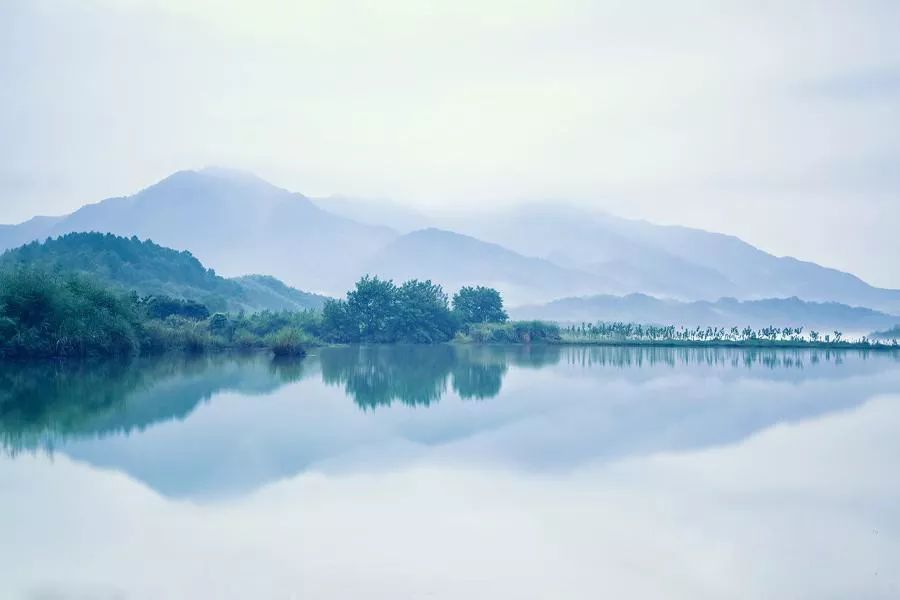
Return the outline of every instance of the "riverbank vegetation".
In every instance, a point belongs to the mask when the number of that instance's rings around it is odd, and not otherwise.
[[[18,266],[0,273],[0,358],[103,357],[161,353],[169,351],[200,353],[236,349],[241,350],[266,349],[278,356],[302,356],[309,346],[322,343],[435,343],[451,341],[459,332],[494,341],[529,341],[537,338],[511,323],[492,331],[484,328],[505,323],[507,319],[499,292],[485,287],[463,287],[450,300],[440,286],[428,281],[410,280],[400,285],[374,277],[363,277],[343,300],[328,300],[322,310],[213,313],[201,302],[162,295],[138,296],[135,292],[125,293],[80,273],[62,273]]]
[[[896,345],[900,342],[900,324],[899,324],[885,331],[875,332],[870,336],[875,340]]]
[[[855,339],[847,339],[841,331],[823,332],[812,330],[807,331],[803,328],[769,326],[764,328],[738,327],[697,327],[693,328],[621,322],[600,322],[568,325],[562,329],[560,339],[562,343],[583,344],[638,345],[744,346],[787,347],[825,347],[866,348],[897,347],[897,339],[885,340],[865,336]]]
[[[317,318],[314,312],[238,314],[231,316],[220,313],[211,314],[205,306],[197,302],[160,296],[138,297],[135,293],[125,294],[83,275],[51,273],[37,269],[18,268],[0,273],[0,357],[11,358],[105,357],[160,353],[173,350],[197,353],[236,348],[268,348],[279,354],[301,354],[313,338],[304,329]]]
[[[431,281],[410,280],[400,284],[374,277],[362,277],[343,300],[328,299],[321,310],[241,312],[213,312],[201,301],[160,295],[139,296],[135,291],[128,293],[85,275],[18,266],[0,271],[0,358],[113,357],[170,352],[203,353],[231,350],[267,350],[278,356],[302,356],[310,346],[326,343],[423,343],[530,344],[649,345],[880,348],[897,347],[897,340],[846,339],[840,331],[820,332],[788,327],[742,328],[690,328],[615,322],[561,326],[543,321],[509,321],[498,290],[480,286],[462,288],[451,297]]]

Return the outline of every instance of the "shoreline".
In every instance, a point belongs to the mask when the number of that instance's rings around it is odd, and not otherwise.
[[[569,340],[565,339],[553,340],[544,339],[535,341],[503,342],[481,342],[454,340],[432,344],[422,343],[309,343],[299,352],[281,354],[268,347],[219,346],[200,350],[190,350],[175,348],[158,352],[139,353],[134,355],[54,356],[0,356],[0,363],[51,362],[97,362],[152,358],[164,356],[207,357],[235,355],[267,355],[273,359],[302,359],[317,349],[335,347],[360,346],[364,347],[395,346],[431,347],[437,345],[464,346],[514,346],[529,347],[552,346],[628,348],[682,348],[686,349],[709,348],[760,350],[803,350],[900,352],[900,345],[882,343],[840,342],[820,342],[751,340],[745,341],[723,340],[688,341],[680,340]]]
[[[555,345],[592,346],[651,347],[694,348],[738,348],[761,349],[810,349],[833,350],[859,350],[900,351],[900,346],[891,344],[876,342],[872,343],[854,342],[821,342],[748,340],[744,341],[724,340],[684,341],[680,340],[561,340],[548,342]]]

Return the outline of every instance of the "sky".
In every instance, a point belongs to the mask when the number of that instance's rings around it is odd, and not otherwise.
[[[856,273],[875,285],[900,288],[900,35],[900,3],[893,0],[552,1],[481,0],[434,3],[411,0],[304,2],[265,0],[0,0],[0,223],[16,223],[37,214],[61,214],[106,197],[131,194],[177,170],[217,164],[252,171],[278,185],[313,196],[333,194],[392,199],[420,210],[474,211],[521,202],[548,201],[573,204],[660,223],[687,225],[734,234],[774,254],[795,256]]]

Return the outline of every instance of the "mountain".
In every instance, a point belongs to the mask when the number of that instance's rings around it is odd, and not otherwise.
[[[206,268],[188,251],[176,251],[136,237],[127,238],[97,233],[72,233],[40,243],[33,242],[0,255],[0,270],[24,266],[34,267],[50,271],[76,272],[88,275],[125,290],[133,290],[142,295],[165,295],[196,300],[204,303],[214,310],[298,310],[321,307],[326,298],[290,288],[273,277],[249,276],[236,279],[227,279]]]
[[[334,195],[326,197],[311,199],[320,208],[333,214],[359,222],[364,224],[386,226],[401,233],[407,233],[417,230],[427,228],[433,224],[432,219],[422,213],[404,206],[389,199],[376,199],[356,198],[348,196]]]
[[[541,305],[522,306],[509,311],[513,318],[526,319],[541,319],[565,322],[623,321],[627,322],[721,327],[742,326],[761,327],[772,326],[830,330],[836,328],[851,332],[866,332],[891,325],[900,321],[898,317],[869,309],[849,306],[833,302],[823,303],[805,301],[795,298],[739,301],[733,298],[723,298],[714,302],[706,301],[684,302],[673,300],[663,300],[640,294],[624,296],[601,295],[597,296],[565,298]]]
[[[134,195],[91,204],[63,217],[39,217],[16,226],[0,226],[0,250],[72,232],[98,231],[153,240],[163,246],[184,249],[227,276],[268,273],[294,287],[339,296],[366,272],[402,279],[413,276],[439,281],[450,293],[463,284],[482,283],[498,286],[511,304],[536,303],[564,297],[602,294],[621,295],[640,293],[683,301],[708,300],[731,296],[744,300],[796,297],[808,301],[832,301],[900,315],[900,291],[876,288],[848,273],[791,258],[773,256],[733,236],[682,227],[658,225],[554,205],[532,205],[480,215],[440,220],[442,230],[420,228],[431,219],[390,201],[365,201],[342,196],[312,200],[239,171],[208,169],[178,172]],[[416,229],[404,235],[382,224],[392,223],[401,231]],[[278,296],[277,290],[260,291],[256,280],[257,292]]]
[[[460,231],[499,243],[513,250],[532,256],[541,256],[567,266],[596,274],[615,284],[606,293],[626,294],[636,292],[683,300],[713,300],[723,297],[754,299],[796,296],[805,300],[839,302],[855,306],[867,306],[883,311],[900,313],[900,290],[875,288],[853,275],[790,257],[776,257],[732,236],[679,226],[664,226],[571,208],[549,205],[530,205],[454,223]]]
[[[870,335],[873,339],[882,340],[900,340],[900,324],[896,324],[892,327],[884,331],[879,331],[875,332]]]
[[[268,275],[247,275],[231,279],[243,288],[243,299],[249,306],[262,307],[271,310],[288,310],[321,309],[328,297],[298,290],[285,284],[276,278]]]
[[[370,259],[364,270],[370,273],[400,281],[414,278],[431,280],[442,285],[451,293],[465,285],[483,285],[498,288],[508,303],[555,298],[565,290],[580,290],[583,294],[590,290],[604,289],[609,285],[600,276],[562,267],[548,260],[524,256],[496,244],[485,242],[472,237],[444,230],[429,228],[404,235],[394,240]]]
[[[20,246],[37,239],[47,238],[48,234],[64,217],[55,217],[37,216],[23,223],[16,225],[0,225],[0,251]]]
[[[357,277],[359,263],[398,235],[387,227],[364,225],[322,210],[306,197],[274,186],[254,176],[231,170],[209,168],[197,171],[180,171],[132,196],[110,199],[84,207],[65,217],[30,222],[0,230],[0,250],[15,247],[25,242],[69,233],[94,231],[150,239],[164,246],[187,249],[200,260],[231,276],[262,272],[276,276],[292,285],[316,291],[343,293]]]

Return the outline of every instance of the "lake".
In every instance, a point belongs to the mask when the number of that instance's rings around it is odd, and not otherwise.
[[[0,364],[0,595],[11,598],[581,599],[612,598],[900,598],[900,353],[848,351],[496,346],[321,347],[302,360],[280,361],[264,356],[160,359],[90,365]]]

